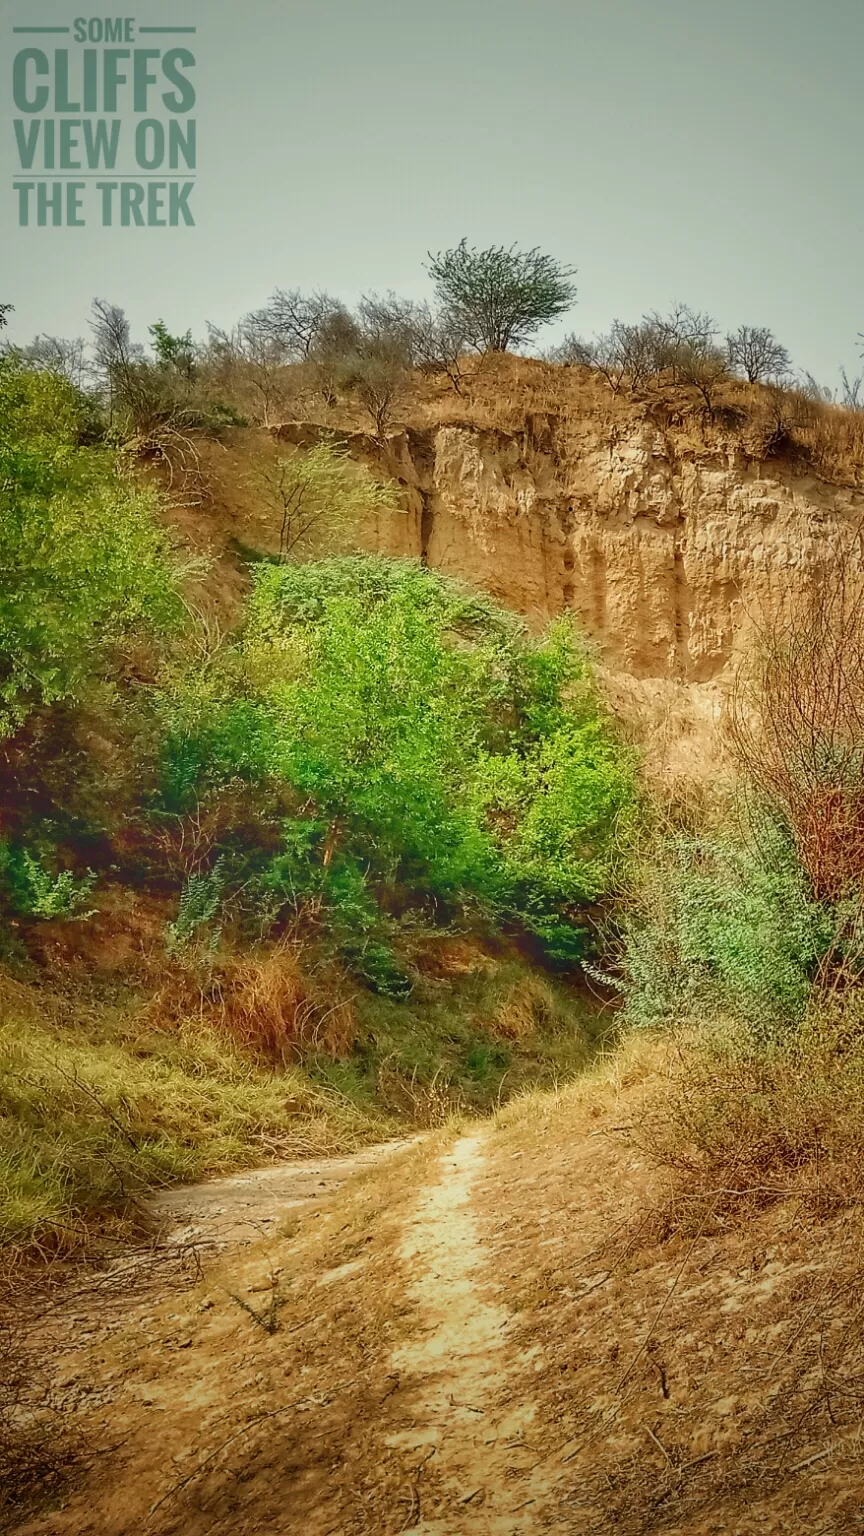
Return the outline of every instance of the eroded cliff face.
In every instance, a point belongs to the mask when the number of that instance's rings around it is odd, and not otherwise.
[[[836,557],[837,544],[864,518],[864,494],[797,473],[782,463],[756,464],[732,447],[724,456],[682,456],[658,428],[643,420],[629,428],[596,420],[570,428],[564,441],[554,420],[537,415],[516,435],[472,425],[451,424],[399,432],[382,445],[358,433],[344,439],[354,453],[399,483],[401,509],[380,518],[367,542],[386,553],[421,556],[433,567],[472,582],[536,623],[570,608],[597,645],[616,701],[667,742],[663,762],[686,771],[716,755],[716,728],[728,682],[753,626],[767,612],[800,601]],[[309,441],[309,427],[287,427],[279,434],[296,442]]]
[[[603,441],[586,435],[577,454],[561,459],[541,425],[518,437],[472,427],[446,426],[427,432],[403,432],[380,451],[368,439],[354,447],[400,483],[404,510],[381,519],[370,542],[387,552],[423,556],[430,565],[478,584],[535,622],[572,608],[611,666],[635,677],[706,683],[720,678],[745,640],[750,621],[803,593],[836,557],[837,541],[864,517],[864,495],[730,455],[724,462],[675,459],[658,431],[646,426],[630,435]]]

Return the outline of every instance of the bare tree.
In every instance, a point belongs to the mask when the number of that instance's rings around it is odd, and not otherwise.
[[[774,380],[779,381],[791,376],[792,364],[788,351],[777,339],[769,328],[742,325],[733,333],[728,334],[725,339],[727,359],[731,369],[744,375],[751,384]]]
[[[130,327],[124,309],[97,298],[92,304],[92,328],[96,371],[106,393],[111,424],[138,452],[161,460],[168,470],[171,485],[179,474],[184,493],[193,503],[200,498],[200,456],[191,431],[202,422],[201,404],[191,394],[191,381],[147,359],[143,347],[131,339]]]
[[[313,369],[318,389],[327,405],[332,407],[338,399],[340,393],[350,386],[346,361],[355,357],[359,349],[362,335],[359,323],[347,310],[339,310],[332,313],[321,323],[309,356],[309,363]]]
[[[327,398],[335,399],[339,393],[355,394],[372,418],[377,436],[383,440],[393,409],[407,382],[412,364],[413,335],[404,309],[395,296],[385,302],[372,297],[364,301],[357,318],[345,312],[329,317],[322,327],[311,355]]]
[[[739,673],[731,703],[731,738],[748,781],[759,799],[773,807],[788,825],[817,898],[835,900],[864,884],[864,583],[861,576],[861,531],[834,549],[831,560],[782,613],[772,612],[759,629],[754,658],[748,670]]]
[[[550,362],[566,366],[575,366],[596,367],[597,339],[588,339],[569,333],[559,345],[550,349],[546,356]]]
[[[140,379],[136,370],[144,358],[143,347],[132,342],[129,322],[123,309],[102,299],[93,299],[91,325],[95,363],[107,391],[109,415],[113,420],[119,402],[132,406],[138,396]]]
[[[797,390],[804,399],[815,404],[834,404],[834,391],[828,386],[821,385],[811,372],[807,371],[797,382]]]
[[[655,325],[647,318],[638,323],[626,323],[619,320],[614,321],[609,333],[596,339],[595,348],[595,365],[614,393],[618,393],[626,379],[630,389],[638,389],[651,377],[661,371],[666,361],[665,336],[659,337]]]
[[[87,355],[86,344],[83,338],[68,339],[41,333],[27,346],[21,349],[21,355],[32,367],[63,376],[78,389],[84,389],[92,379],[94,371],[93,365]]]
[[[359,308],[359,315],[365,331],[381,338],[387,337],[403,349],[406,364],[432,374],[446,374],[456,393],[460,393],[463,380],[462,360],[469,347],[464,332],[455,316],[444,311],[433,310],[428,303],[402,299],[391,292],[384,296],[373,294],[363,296]]]
[[[700,390],[707,409],[711,409],[715,385],[725,373],[725,360],[714,344],[716,327],[711,317],[678,303],[668,315],[648,313],[638,322],[629,324],[616,318],[608,332],[587,341],[570,336],[556,355],[556,360],[579,362],[594,368],[603,376],[613,393],[618,394],[625,384],[635,390],[654,377],[669,372],[677,382],[691,384]]]
[[[713,352],[717,328],[716,323],[708,313],[693,310],[691,306],[678,302],[666,316],[655,311],[643,317],[642,326],[647,351],[651,359],[651,372],[669,372],[678,382],[691,382],[681,377],[681,370],[692,371],[693,358]]]
[[[717,331],[716,323],[708,313],[693,310],[689,305],[677,302],[667,316],[654,311],[643,318],[634,341],[646,374],[669,374],[675,383],[692,386],[701,395],[704,408],[710,415],[714,412],[717,388],[728,375],[725,353],[715,342]]]
[[[239,375],[251,391],[261,424],[266,427],[277,425],[282,418],[285,396],[284,382],[286,361],[283,347],[246,318],[228,332],[208,323],[208,339],[204,362],[226,378]]]
[[[325,323],[334,317],[348,314],[346,307],[338,300],[323,291],[305,295],[297,289],[288,291],[276,289],[266,305],[246,317],[244,323],[247,330],[257,332],[260,338],[282,350],[284,362],[308,359],[318,341]]]
[[[677,382],[694,387],[701,397],[704,409],[709,415],[713,415],[717,400],[717,390],[728,377],[728,369],[725,353],[718,347],[708,344],[683,345],[676,349],[674,369]]]
[[[372,418],[378,438],[383,441],[394,408],[407,382],[408,370],[404,349],[392,340],[365,336],[358,350],[342,359],[337,376],[342,388],[357,395]]]

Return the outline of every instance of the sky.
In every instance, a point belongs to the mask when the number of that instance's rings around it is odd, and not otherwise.
[[[680,300],[713,314],[723,332],[742,323],[770,325],[800,367],[835,385],[840,364],[858,372],[858,331],[863,330],[862,251],[864,232],[864,2],[857,0],[349,0],[126,0],[136,27],[134,47],[188,47],[194,56],[198,157],[193,228],[101,227],[90,181],[85,228],[20,227],[15,117],[27,123],[12,97],[13,58],[22,46],[69,47],[73,77],[83,48],[72,35],[22,36],[13,26],[68,26],[91,13],[81,0],[0,0],[0,300],[15,304],[9,335],[22,343],[38,332],[83,336],[95,295],[124,306],[140,339],[155,319],[202,336],[208,322],[228,327],[278,287],[323,288],[351,302],[368,290],[427,295],[427,254],[455,244],[537,246],[578,269],[576,308],[538,343],[550,344],[566,330],[586,335]],[[138,26],[195,26],[182,37],[138,36]],[[124,135],[141,120],[119,103]]]

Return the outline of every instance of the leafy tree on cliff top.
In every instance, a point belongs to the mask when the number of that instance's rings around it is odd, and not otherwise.
[[[471,347],[481,352],[502,351],[525,344],[543,326],[567,311],[575,301],[574,271],[535,248],[523,253],[512,247],[472,248],[464,238],[455,248],[430,257],[430,270],[439,304]]]

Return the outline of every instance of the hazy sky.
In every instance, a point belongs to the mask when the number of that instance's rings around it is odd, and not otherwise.
[[[38,331],[82,335],[95,294],[126,306],[137,332],[160,316],[176,331],[232,322],[278,286],[323,287],[351,300],[370,288],[424,294],[426,253],[458,242],[538,245],[578,268],[579,304],[563,328],[586,333],[680,298],[714,314],[724,329],[744,321],[772,325],[800,365],[834,384],[840,362],[854,368],[864,317],[861,244],[864,233],[864,0],[304,0],[126,0],[137,25],[191,24],[197,65],[199,158],[195,229],[18,228],[11,80],[13,46],[67,44],[69,38],[12,38],[13,25],[67,25],[91,11],[78,0],[0,0],[3,214],[0,229],[0,297],[17,305],[11,335],[22,342]]]

